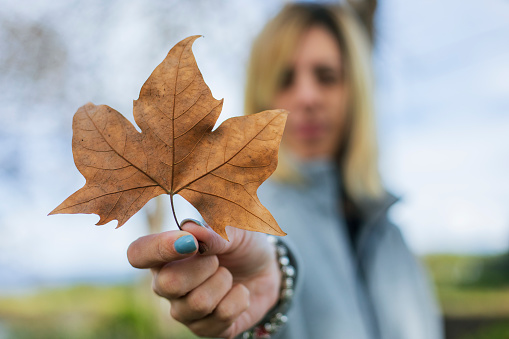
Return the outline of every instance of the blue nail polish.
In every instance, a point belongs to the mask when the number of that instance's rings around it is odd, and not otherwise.
[[[177,239],[174,244],[174,247],[177,252],[181,254],[186,254],[194,252],[197,249],[193,236],[189,235],[185,235]]]
[[[180,226],[181,228],[183,224],[190,221],[195,223],[200,226],[205,227],[205,225],[200,221],[196,219],[191,218],[187,218],[183,220],[180,222]]]

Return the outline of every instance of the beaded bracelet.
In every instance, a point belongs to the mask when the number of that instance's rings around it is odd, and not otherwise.
[[[247,339],[266,339],[270,337],[284,326],[288,320],[286,314],[289,308],[292,299],[294,295],[294,289],[297,272],[294,265],[295,261],[288,248],[280,239],[269,235],[267,238],[269,242],[275,245],[277,257],[282,275],[280,294],[278,302],[267,314],[259,324],[244,332],[236,338]]]

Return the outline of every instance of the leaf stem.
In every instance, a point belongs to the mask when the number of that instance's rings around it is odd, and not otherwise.
[[[170,200],[172,211],[174,218],[175,221],[177,226],[181,231],[183,229],[180,226],[178,219],[177,219],[174,207],[173,196],[174,195],[170,193]]]

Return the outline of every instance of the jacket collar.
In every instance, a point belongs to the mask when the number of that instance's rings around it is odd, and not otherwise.
[[[319,203],[327,205],[330,204],[329,208],[337,208],[337,204],[341,198],[339,193],[342,183],[340,179],[338,166],[334,161],[323,159],[311,161],[303,161],[295,157],[290,157],[290,161],[304,180],[304,185],[312,185],[314,188],[313,192],[317,190],[321,192],[315,198]],[[383,231],[384,219],[389,208],[401,199],[388,192],[385,192],[381,198],[362,201],[357,206],[360,213],[361,220],[355,246],[358,258],[367,250],[376,244],[376,234]],[[327,201],[320,200],[325,198]]]
[[[356,245],[357,255],[359,258],[363,256],[366,251],[373,246],[374,246],[377,238],[376,234],[381,234],[378,232],[383,232],[385,229],[384,225],[387,225],[386,218],[387,210],[401,199],[388,192],[385,192],[384,196],[378,200],[366,201],[360,204],[359,208],[361,213],[362,219]]]

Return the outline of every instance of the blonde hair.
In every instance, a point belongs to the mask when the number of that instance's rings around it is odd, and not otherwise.
[[[270,107],[275,95],[279,91],[284,73],[295,50],[300,37],[312,26],[323,25],[332,32],[338,41],[344,62],[346,84],[350,92],[349,105],[347,114],[348,134],[342,145],[337,157],[346,195],[355,202],[376,199],[384,193],[378,169],[377,144],[375,134],[371,62],[370,58],[371,50],[367,35],[354,16],[347,8],[328,5],[290,4],[285,6],[279,14],[267,24],[254,43],[248,68],[245,102],[245,115],[277,107]],[[278,168],[274,174],[275,179],[290,180],[296,172],[289,166],[284,145],[282,145]]]

